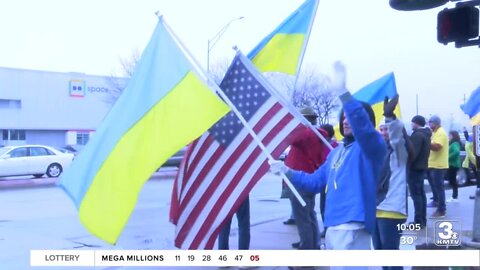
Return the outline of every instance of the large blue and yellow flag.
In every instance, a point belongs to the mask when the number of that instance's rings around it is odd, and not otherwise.
[[[461,108],[465,114],[466,114],[470,117],[471,125],[480,125],[480,87],[473,91],[468,100],[464,105],[461,105]]]
[[[280,72],[293,75],[297,74],[304,54],[315,16],[319,0],[306,0],[302,5],[287,18],[271,33],[262,40],[247,56],[261,72]]]
[[[383,118],[383,102],[386,95],[390,100],[397,92],[394,74],[390,73],[365,86],[352,95],[357,99],[366,102],[371,105],[373,110],[375,114],[375,122],[378,127],[381,122]],[[343,139],[339,131],[339,125],[342,125],[342,123],[338,123],[335,127],[335,136],[337,140]],[[396,107],[394,112],[398,118],[401,118],[400,103]]]
[[[111,244],[115,243],[126,224],[133,210],[142,187],[155,171],[171,156],[181,148],[198,137],[229,111],[229,107],[214,94],[205,83],[195,74],[191,64],[178,46],[161,17],[128,85],[88,143],[60,179],[60,185],[69,195],[78,209],[81,222],[91,233]]]
[[[378,126],[383,118],[383,103],[386,96],[390,99],[394,97],[397,93],[396,85],[395,80],[394,73],[390,73],[384,76],[365,86],[352,95],[357,99],[366,102],[371,105],[373,110],[375,114],[376,125]],[[401,119],[400,106],[400,102],[394,111],[397,117]]]

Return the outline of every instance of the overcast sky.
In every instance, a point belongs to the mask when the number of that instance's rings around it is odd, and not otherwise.
[[[149,39],[157,22],[155,11],[159,11],[186,46],[201,64],[206,65],[208,39],[212,38],[227,22],[242,15],[246,18],[232,23],[210,53],[210,63],[233,57],[232,45],[237,45],[246,54],[266,35],[301,4],[302,0],[97,0],[17,0],[0,2],[0,31],[1,35],[0,66],[5,67],[65,72],[79,72],[98,75],[109,75],[120,70],[119,58],[129,58],[134,50],[142,51]],[[304,66],[315,65],[321,73],[331,74],[331,66],[334,61],[342,60],[348,68],[347,86],[353,92],[372,81],[390,72],[395,73],[404,118],[408,121],[416,112],[416,96],[418,95],[418,112],[426,116],[437,114],[447,121],[453,117],[463,124],[468,119],[458,107],[480,84],[480,51],[479,47],[455,48],[453,44],[446,46],[436,41],[436,16],[440,10],[453,4],[426,11],[402,12],[391,9],[387,1],[321,0],[304,60]]]

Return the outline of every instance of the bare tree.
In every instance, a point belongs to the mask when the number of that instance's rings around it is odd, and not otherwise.
[[[227,58],[223,58],[218,61],[214,62],[209,68],[209,73],[217,85],[219,85],[223,79],[227,70],[230,66],[230,62]]]
[[[333,113],[337,111],[340,106],[337,98],[328,88],[330,80],[329,77],[318,72],[312,68],[305,68],[298,79],[289,77],[285,82],[292,104],[297,107],[311,106],[318,114],[318,120],[320,125],[329,123]]]
[[[111,87],[109,89],[108,95],[105,100],[107,103],[112,104],[116,101],[123,91],[126,85],[129,80],[133,75],[136,66],[140,59],[140,53],[138,50],[134,50],[129,58],[120,58],[121,70],[121,74],[119,75],[112,74],[108,79],[108,83]]]

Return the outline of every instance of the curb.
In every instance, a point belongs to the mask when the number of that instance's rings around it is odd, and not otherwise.
[[[465,237],[464,240],[462,242],[463,246],[470,247],[468,248],[480,249],[480,242],[472,241],[474,240],[468,237],[467,236],[465,240]]]

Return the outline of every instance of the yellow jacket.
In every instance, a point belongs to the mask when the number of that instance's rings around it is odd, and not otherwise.
[[[473,164],[473,165],[476,169],[476,158],[473,152],[473,143],[467,141],[465,145],[466,156],[463,162],[462,167],[467,168],[469,168],[469,163]]]

